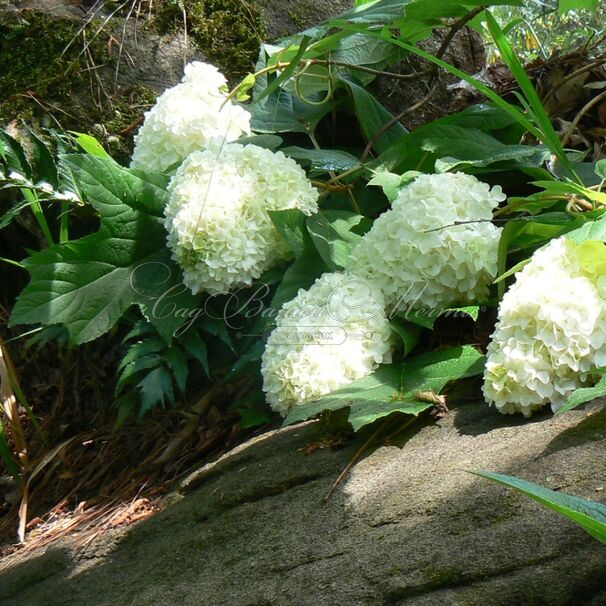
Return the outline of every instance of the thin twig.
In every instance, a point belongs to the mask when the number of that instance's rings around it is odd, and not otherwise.
[[[549,89],[543,99],[544,104],[556,93],[560,90],[562,86],[571,80],[580,75],[584,73],[602,65],[606,62],[606,58],[602,57],[601,59],[585,65],[582,67],[572,72],[560,80],[557,85]]]
[[[606,98],[606,90],[599,95],[590,100],[577,114],[574,119],[570,126],[567,130],[562,140],[562,146],[565,146],[575,130],[583,116],[595,105],[603,99]]]
[[[403,118],[410,113],[417,110],[431,98],[437,89],[439,84],[439,72],[434,69],[429,92],[419,101],[403,110],[398,115],[394,116],[375,133],[368,142],[361,156],[361,162],[364,163],[367,159],[375,143],[379,139],[396,124]],[[486,7],[481,5],[468,13],[452,25],[437,52],[436,57],[440,59],[442,58],[457,33],[471,20],[483,11]]]
[[[349,472],[354,465],[372,443],[393,421],[393,419],[388,417],[358,450],[354,454],[346,466],[339,475],[323,499],[326,503],[330,499],[334,491]]]

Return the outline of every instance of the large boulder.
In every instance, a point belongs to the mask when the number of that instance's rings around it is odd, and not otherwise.
[[[539,416],[530,421],[501,416],[481,403],[469,403],[408,435],[404,445],[381,446],[358,464],[326,503],[324,496],[360,444],[337,451],[319,448],[319,425],[314,423],[264,434],[193,474],[168,501],[165,510],[131,528],[110,530],[91,543],[74,536],[37,551],[12,555],[0,563],[0,602],[5,606],[131,605],[288,606],[476,605],[481,606],[606,604],[606,547],[565,519],[518,494],[469,474],[465,470],[480,468],[517,475],[555,489],[597,500],[605,499],[606,413],[599,403],[561,417]]]

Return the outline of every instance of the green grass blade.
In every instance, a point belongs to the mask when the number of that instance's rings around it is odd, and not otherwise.
[[[533,117],[542,134],[541,139],[548,146],[577,182],[582,183],[567,157],[558,135],[553,126],[548,114],[539,97],[537,92],[524,67],[505,35],[490,12],[486,10],[485,15],[487,24],[492,37],[499,50],[504,61],[511,71],[520,87],[529,106],[532,110]]]
[[[54,242],[51,232],[36,192],[32,189],[26,188],[21,188],[21,192],[27,202],[31,205],[32,211],[49,246],[53,246]]]
[[[414,46],[396,38],[387,30],[379,32],[351,24],[342,22],[338,25],[349,31],[361,33],[387,41],[404,49],[434,64],[443,69],[447,72],[467,82],[480,92],[490,99],[494,104],[505,111],[516,121],[537,138],[541,138],[541,133],[531,121],[515,106],[502,99],[500,96],[487,86],[472,76],[441,59]]]
[[[530,482],[514,477],[501,474],[475,470],[471,472],[479,476],[504,485],[520,492],[558,513],[568,518],[579,525],[592,536],[606,544],[606,505],[593,501],[554,491]]]
[[[59,234],[59,239],[60,243],[66,243],[69,239],[69,220],[70,206],[68,202],[61,202]]]
[[[296,54],[293,58],[288,67],[283,70],[281,74],[266,87],[258,96],[254,98],[253,103],[255,104],[259,102],[264,98],[269,96],[293,75],[307,49],[311,39],[308,37],[303,37],[299,44],[299,48]]]

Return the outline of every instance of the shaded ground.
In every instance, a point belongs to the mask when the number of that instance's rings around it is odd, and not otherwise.
[[[316,423],[267,434],[244,445],[190,477],[172,497],[166,509],[130,528],[113,530],[87,546],[78,545],[76,536],[50,546],[43,552],[11,556],[0,563],[0,600],[3,605],[95,605],[203,604],[215,606],[347,606],[425,604],[531,605],[606,604],[606,549],[574,525],[525,498],[462,471],[477,468],[515,474],[559,490],[603,501],[606,488],[606,412],[597,405],[556,418],[547,415],[532,422],[501,416],[481,404],[466,404],[436,424],[422,428],[402,447],[381,447],[355,467],[327,504],[322,499],[354,451],[355,445],[338,452],[319,450],[307,455],[308,445],[319,438]]]

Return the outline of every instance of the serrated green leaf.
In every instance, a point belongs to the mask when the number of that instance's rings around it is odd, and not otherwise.
[[[290,59],[286,59],[285,54],[282,55],[284,61],[290,61],[290,64],[280,72],[278,76],[274,78],[271,82],[267,81],[266,86],[260,93],[256,95],[252,105],[257,104],[265,98],[270,96],[275,91],[285,82],[291,77],[297,68],[300,60],[310,42],[310,38],[304,35],[303,35],[297,46],[294,46],[292,50],[294,54]],[[290,49],[284,49],[287,51]]]
[[[431,390],[437,394],[451,381],[478,375],[483,372],[485,357],[470,346],[464,346],[420,355],[407,359],[402,366],[394,364],[381,366],[372,375],[356,381],[317,400],[295,408],[289,414],[284,421],[286,425],[314,417],[325,411],[349,408],[349,421],[355,431],[366,425],[395,412],[417,415],[424,410],[431,408],[433,404],[419,399],[419,393]]]
[[[0,156],[6,164],[10,172],[14,171],[28,179],[32,179],[32,170],[22,146],[18,141],[9,135],[4,130],[0,129]]]
[[[248,145],[250,144],[267,149],[273,150],[279,148],[283,142],[282,138],[276,135],[263,134],[261,135],[253,135],[239,138],[236,143],[243,145]]]
[[[412,181],[422,173],[415,171],[408,171],[401,175],[396,174],[386,171],[382,171],[375,174],[375,175],[368,183],[368,185],[378,186],[382,188],[384,193],[390,202],[393,202],[397,196],[401,188]]]
[[[28,127],[28,132],[32,147],[33,159],[32,172],[32,176],[35,182],[45,181],[49,183],[53,188],[57,188],[59,184],[58,173],[54,158],[52,154],[46,145],[36,134],[32,129]]]
[[[397,196],[401,185],[401,176],[387,171],[383,171],[376,174],[368,183],[369,186],[376,186],[381,187],[385,195],[390,202],[393,202]]]
[[[131,345],[118,366],[118,370],[122,370],[137,359],[148,355],[148,354],[161,352],[165,350],[167,346],[163,339],[158,335],[153,335],[151,336],[146,336],[141,340]]]
[[[20,199],[8,209],[8,210],[1,215],[0,220],[0,229],[3,229],[12,223],[19,215],[24,209],[32,205],[32,200]]]
[[[401,17],[405,14],[406,7],[412,0],[376,0],[373,2],[367,2],[348,11],[338,16],[337,18],[330,21],[333,24],[337,25],[342,21],[346,21],[351,23],[368,24],[374,24],[387,23]]]
[[[300,289],[308,289],[320,275],[328,270],[327,266],[313,245],[306,245],[303,251],[291,264],[286,271],[282,280],[275,293],[270,306],[275,309],[279,309],[285,302],[289,301],[295,297]]]
[[[522,493],[554,511],[563,515],[579,525],[592,536],[602,542],[606,544],[606,505],[586,499],[551,490],[533,483],[514,477],[502,474],[483,471],[472,471],[476,475],[497,482]]]
[[[73,136],[74,140],[83,151],[92,156],[109,158],[109,155],[98,140],[90,135],[74,131],[67,131]]]
[[[181,270],[175,265],[165,244],[166,238],[162,215],[167,195],[165,189],[167,179],[160,175],[150,175],[121,167],[109,158],[79,155],[64,157],[64,162],[69,165],[89,203],[99,212],[101,223],[97,232],[82,239],[55,245],[31,256],[25,263],[32,280],[19,297],[11,317],[11,325],[24,323],[65,324],[73,344],[79,344],[92,340],[110,330],[131,305],[138,304],[149,313],[149,318],[165,338],[169,339],[175,327],[184,321],[169,314],[161,318],[150,311],[163,293],[182,284]],[[187,291],[170,299],[170,303],[182,308],[195,308],[198,300]]]
[[[402,376],[401,389],[403,393],[411,393],[432,390],[437,394],[441,392],[448,382],[482,374],[486,358],[472,346],[461,346],[438,351],[425,353],[407,359],[402,368]]]
[[[424,134],[420,134],[419,142],[422,149],[443,157],[436,162],[436,169],[445,172],[463,164],[480,167],[484,167],[499,162],[514,160],[522,164],[531,164],[539,166],[549,158],[550,153],[548,149],[535,146],[515,145],[506,145],[494,137],[478,129],[466,128],[453,124],[444,124],[427,130]]]
[[[446,312],[450,315],[459,314],[463,314],[469,317],[475,321],[477,321],[479,316],[480,310],[480,306],[476,305],[472,305],[470,306],[466,306],[455,308],[449,308]]]
[[[210,372],[208,360],[208,353],[206,344],[197,332],[192,327],[180,337],[179,341],[182,346],[194,359],[198,361],[204,370],[205,374],[210,378]]]
[[[317,250],[305,225],[298,224],[298,234],[297,246],[298,252],[295,259],[284,273],[282,280],[276,290],[271,302],[271,307],[277,310],[286,302],[295,297],[300,289],[308,289],[320,275],[329,269]]]
[[[387,365],[381,367],[371,375],[333,392],[318,400],[293,409],[283,423],[287,425],[313,417],[325,411],[349,408],[349,415],[348,419],[355,432],[362,427],[394,412],[399,412],[416,415],[433,405],[428,403],[404,399],[400,391],[400,379],[401,369],[399,365]]]
[[[141,371],[157,367],[162,363],[162,357],[156,353],[152,353],[147,355],[143,355],[134,359],[123,367],[122,371],[116,384],[116,393],[119,393],[124,387],[135,375]]]
[[[188,375],[188,366],[186,358],[180,348],[174,345],[165,351],[164,358],[166,363],[173,375],[177,386],[182,393],[185,393]]]
[[[150,324],[147,320],[143,319],[136,322],[135,323],[130,330],[123,339],[123,342],[126,342],[134,338],[139,338],[145,335],[154,334],[155,330],[152,324]]]
[[[148,372],[137,386],[141,396],[141,404],[139,413],[141,417],[158,405],[164,407],[168,404],[174,403],[174,395],[171,374],[164,364]]]
[[[423,310],[418,311],[412,310],[408,310],[405,312],[397,314],[399,318],[423,328],[432,329],[438,317],[435,313],[435,310],[430,310],[430,314],[426,314]]]
[[[226,322],[223,318],[211,317],[205,316],[201,323],[201,328],[210,334],[218,338],[233,352],[235,352],[233,344]]]
[[[495,279],[493,283],[496,284],[501,282],[507,278],[515,274],[521,270],[524,266],[530,262],[530,258],[523,260],[519,262],[511,268],[500,275]]]
[[[334,103],[328,101],[319,105],[306,103],[281,88],[274,94],[249,108],[251,115],[251,127],[254,132],[263,133],[299,132],[304,133],[312,132],[325,115],[333,109]]]

